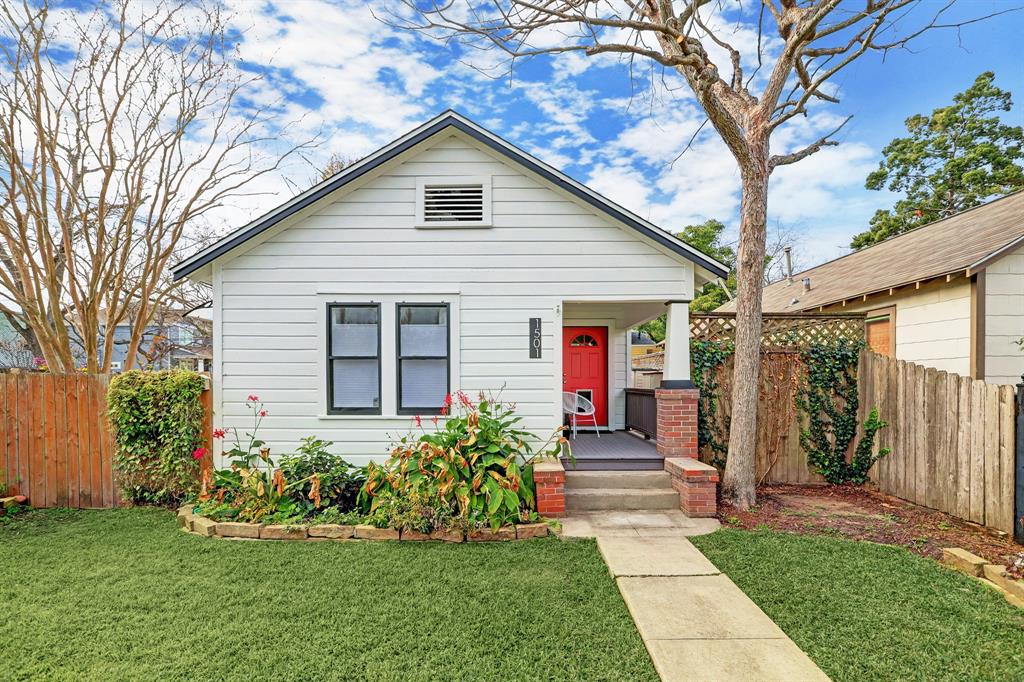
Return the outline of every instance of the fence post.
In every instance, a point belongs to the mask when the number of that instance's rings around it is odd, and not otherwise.
[[[1014,508],[1014,539],[1019,543],[1024,544],[1024,374],[1022,374],[1022,381],[1017,385],[1016,404],[1016,432],[1015,455],[1015,485]]]

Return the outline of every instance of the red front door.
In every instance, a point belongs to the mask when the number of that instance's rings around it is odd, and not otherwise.
[[[564,327],[563,332],[563,391],[580,393],[595,404],[597,425],[608,426],[607,414],[607,370],[608,366],[607,357],[608,331],[606,327]],[[589,420],[580,423],[584,427]]]

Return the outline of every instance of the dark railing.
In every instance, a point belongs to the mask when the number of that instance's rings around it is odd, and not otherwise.
[[[649,438],[657,438],[657,404],[654,389],[628,388],[624,390],[626,395],[626,428],[639,432]]]

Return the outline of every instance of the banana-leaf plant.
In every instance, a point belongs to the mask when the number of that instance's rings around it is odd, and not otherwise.
[[[556,428],[545,442],[536,447],[537,438],[519,426],[523,418],[515,414],[515,406],[482,394],[474,401],[461,391],[446,397],[441,418],[432,417],[435,430],[425,430],[421,416],[413,419],[421,433],[406,435],[400,439],[383,465],[370,464],[367,469],[367,479],[360,493],[360,501],[371,514],[383,496],[413,496],[429,499],[468,527],[488,525],[494,529],[506,524],[526,521],[537,514],[533,467],[539,457],[557,457],[564,452],[571,458],[567,440],[562,435],[563,427]]]

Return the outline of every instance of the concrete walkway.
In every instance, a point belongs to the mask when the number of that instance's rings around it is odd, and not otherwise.
[[[711,533],[720,527],[718,520],[713,518],[690,518],[677,509],[654,511],[614,511],[576,512],[562,520],[563,537],[683,537]]]
[[[827,682],[829,678],[806,656],[772,620],[685,538],[679,535],[641,536],[634,527],[634,532],[595,533],[600,551],[614,577],[658,672],[663,681],[719,682],[730,681]],[[570,517],[562,523],[565,534],[574,524]],[[589,527],[595,529],[594,519],[589,519]]]

